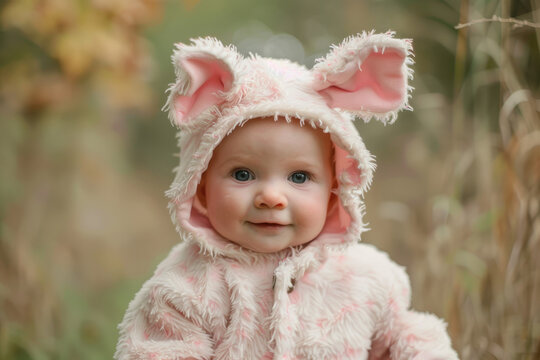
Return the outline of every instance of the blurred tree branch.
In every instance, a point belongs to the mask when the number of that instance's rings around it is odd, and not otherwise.
[[[493,14],[492,18],[484,18],[478,19],[465,23],[456,25],[454,28],[456,29],[460,29],[481,23],[491,22],[510,23],[514,24],[514,27],[519,27],[526,26],[536,28],[540,28],[540,23],[531,22],[526,20],[520,20],[512,18],[502,18]]]

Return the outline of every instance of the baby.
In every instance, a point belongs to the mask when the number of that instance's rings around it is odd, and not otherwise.
[[[365,229],[362,196],[370,184],[374,163],[351,120],[357,117],[393,123],[399,110],[408,109],[411,46],[410,41],[397,39],[390,32],[385,34],[366,33],[347,39],[309,70],[293,62],[253,56],[246,58],[212,38],[196,39],[189,45],[179,44],[173,56],[177,79],[171,87],[167,104],[171,120],[179,129],[180,162],[175,179],[169,191],[171,215],[182,240],[159,266],[130,304],[120,328],[115,359],[457,359],[442,321],[431,315],[410,311],[410,285],[404,270],[372,246],[357,243]]]

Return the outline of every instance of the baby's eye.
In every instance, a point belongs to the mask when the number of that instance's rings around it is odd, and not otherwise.
[[[310,177],[306,172],[300,171],[296,171],[298,172],[295,172],[289,176],[289,180],[293,182],[293,183],[302,184],[309,180],[311,178]]]
[[[240,169],[233,171],[232,175],[235,180],[243,182],[248,181],[253,179],[254,177],[250,171],[245,169]]]

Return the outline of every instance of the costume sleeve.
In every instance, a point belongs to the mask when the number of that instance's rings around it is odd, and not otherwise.
[[[223,317],[221,311],[210,311],[207,300],[203,295],[207,293],[217,294],[213,291],[208,291],[207,287],[210,283],[206,280],[210,264],[199,259],[197,250],[182,244],[172,250],[168,257],[159,265],[153,277],[146,282],[129,305],[123,320],[119,326],[120,334],[114,358],[118,360],[158,360],[211,359],[214,355],[213,330],[216,326],[214,316]]]
[[[456,352],[452,349],[450,340],[446,330],[446,324],[438,318],[430,314],[420,313],[410,310],[410,287],[407,275],[401,267],[391,263],[389,268],[390,272],[386,278],[389,286],[386,301],[383,307],[382,316],[379,322],[376,333],[372,340],[372,346],[370,352],[369,360],[453,360],[458,360]]]
[[[190,299],[185,297],[182,293],[176,293],[162,284],[153,284],[151,279],[140,291],[130,305],[123,321],[119,326],[120,336],[115,355],[115,360],[169,360],[192,359],[210,359],[213,355],[213,342],[210,335],[202,328],[200,318],[189,306]]]

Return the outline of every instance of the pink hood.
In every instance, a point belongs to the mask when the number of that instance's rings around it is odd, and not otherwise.
[[[198,211],[194,200],[197,187],[217,145],[234,129],[253,118],[271,116],[319,128],[330,134],[335,148],[335,172],[338,182],[339,205],[330,210],[323,232],[308,246],[351,244],[357,242],[366,228],[362,220],[364,210],[362,195],[369,188],[375,166],[373,158],[366,148],[352,121],[357,117],[367,121],[374,117],[386,124],[394,122],[400,110],[409,109],[408,100],[411,87],[407,84],[413,73],[407,66],[411,64],[412,48],[410,40],[395,39],[392,32],[377,34],[370,32],[348,38],[335,47],[311,69],[286,60],[265,58],[254,55],[244,59],[233,46],[225,46],[214,38],[195,38],[190,45],[178,44],[172,58],[176,73],[176,82],[170,86],[166,106],[171,122],[179,128],[180,165],[175,169],[176,176],[167,194],[170,199],[169,207],[173,222],[184,241],[195,241],[207,254],[249,259],[262,255],[244,249],[224,239],[212,229],[207,218]]]

